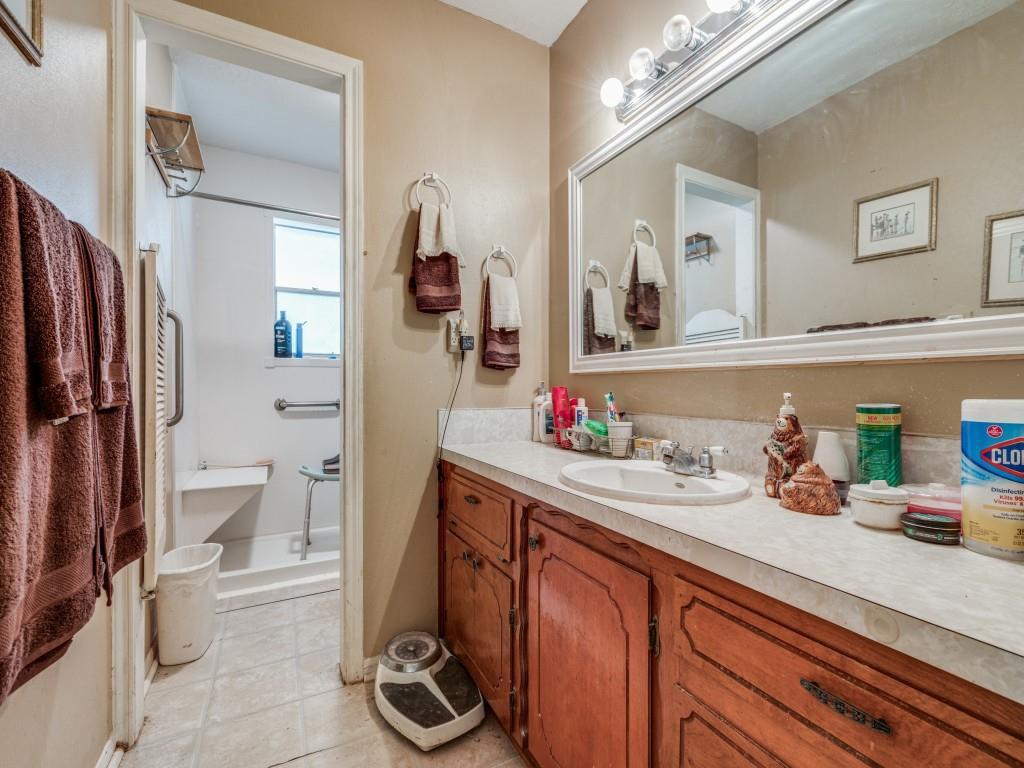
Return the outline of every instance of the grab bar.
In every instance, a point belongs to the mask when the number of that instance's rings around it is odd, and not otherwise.
[[[317,401],[298,401],[290,402],[283,398],[279,398],[274,401],[274,408],[279,411],[284,411],[289,408],[305,408],[328,407],[333,407],[340,410],[340,399]]]
[[[167,427],[172,427],[178,424],[183,418],[183,327],[181,318],[175,311],[167,309],[166,315],[174,324],[175,365],[174,378],[175,393],[174,391],[175,408],[173,413],[167,420]]]

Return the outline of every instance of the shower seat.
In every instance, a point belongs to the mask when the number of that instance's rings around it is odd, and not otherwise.
[[[310,525],[312,494],[314,486],[321,482],[340,482],[340,473],[326,473],[304,464],[299,467],[299,473],[307,478],[307,484],[300,560],[304,562],[307,558],[308,546],[312,543],[309,535]]]

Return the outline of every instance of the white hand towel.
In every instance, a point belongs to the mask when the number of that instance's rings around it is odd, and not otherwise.
[[[617,338],[617,329],[613,301],[610,288],[606,287],[592,288],[595,333],[601,336]]]
[[[424,202],[420,204],[418,243],[416,251],[416,256],[424,260],[428,257],[435,257],[447,253],[458,258],[461,268],[466,266],[460,249],[457,242],[453,212],[449,204],[438,205]]]
[[[668,286],[659,252],[655,247],[639,241],[636,245],[636,251],[638,282],[646,284],[654,284],[660,291]]]
[[[517,286],[515,278],[498,275],[488,275],[488,287],[490,304],[491,330],[510,330],[522,328],[522,321]]]
[[[630,247],[629,253],[618,283],[618,288],[624,291],[629,291],[632,277],[632,272],[636,256],[636,243],[633,243]]]

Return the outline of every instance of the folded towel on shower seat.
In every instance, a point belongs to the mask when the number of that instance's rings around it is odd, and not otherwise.
[[[522,320],[516,278],[499,275],[489,275],[487,280],[490,315],[490,322],[489,327],[495,330],[510,330],[522,328]]]
[[[594,306],[594,289],[587,287],[584,299],[584,322],[583,355],[600,354],[615,352],[616,340],[614,336],[602,336],[596,332]]]
[[[639,259],[633,263],[632,275],[626,299],[625,314],[626,319],[638,329],[649,330],[656,330],[660,328],[660,292],[654,283],[644,283],[638,279]]]
[[[80,224],[73,223],[84,259],[84,277],[88,288],[86,292],[88,336],[92,373],[92,399],[95,407],[101,409],[127,405],[130,399],[130,393],[127,376],[128,365],[127,356],[126,313],[124,303],[124,287],[123,274],[117,257],[108,246],[93,236]]]
[[[488,276],[483,289],[482,337],[483,341],[482,364],[486,367],[498,370],[504,370],[520,367],[519,334],[518,327],[509,329],[496,328],[493,320],[491,303],[492,291],[489,284],[496,279],[511,280],[511,278]]]
[[[454,234],[454,224],[449,205],[439,206],[423,202],[420,207],[417,240],[409,289],[416,297],[416,309],[422,312],[437,314],[461,309],[461,293],[459,273],[461,256]],[[452,248],[454,253],[444,249]]]
[[[599,336],[615,339],[618,332],[615,317],[614,306],[611,289],[606,287],[591,288],[594,325],[595,333]]]
[[[85,317],[83,266],[80,256],[77,239],[71,224],[52,203],[14,175],[0,170],[13,185],[14,197],[10,202],[17,218],[18,228],[4,233],[4,240],[0,245],[5,257],[16,248],[22,252],[21,264],[26,296],[25,333],[32,395],[46,420],[57,421],[81,414],[89,410],[92,391],[87,359],[87,321]]]
[[[146,543],[134,425],[130,403],[104,411],[94,411],[89,395],[90,362],[84,328],[87,305],[84,287],[69,292],[66,280],[74,265],[81,265],[81,254],[60,236],[42,246],[38,243],[40,218],[60,230],[67,221],[54,206],[11,175],[0,170],[0,349],[0,553],[3,577],[0,581],[0,704],[16,689],[64,655],[74,636],[91,618],[101,588],[109,590],[112,574],[145,551]],[[83,323],[81,346],[83,385],[64,360],[38,357],[67,340],[58,331],[75,328],[75,322]],[[56,406],[65,407],[72,402],[78,415],[55,426],[50,420]],[[51,339],[32,339],[40,327],[58,332]],[[37,362],[51,359],[51,369],[41,378]],[[50,382],[42,400],[36,387],[42,379]],[[48,270],[54,290],[42,290]]]
[[[324,459],[322,463],[323,472],[330,474],[340,474],[340,454],[338,454],[328,459]]]

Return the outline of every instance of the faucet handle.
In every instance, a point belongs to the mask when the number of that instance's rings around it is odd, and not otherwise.
[[[729,452],[727,448],[723,446],[710,446],[703,448],[702,453],[706,452],[714,456],[720,456],[728,454]]]
[[[675,453],[679,448],[679,443],[676,441],[663,441],[661,447],[661,457],[663,462],[667,465],[671,465],[674,460]]]
[[[714,473],[714,465],[713,456],[721,456],[729,452],[724,446],[706,446],[702,448],[699,460],[699,466]]]

